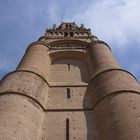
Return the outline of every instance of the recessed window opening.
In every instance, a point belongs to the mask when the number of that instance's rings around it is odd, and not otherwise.
[[[68,37],[68,32],[65,32],[64,36],[67,37]]]
[[[67,64],[68,68],[68,71],[70,71],[70,64]]]
[[[67,99],[70,99],[71,97],[70,92],[70,88],[67,88]]]
[[[72,32],[70,32],[70,37],[73,37],[74,33]]]
[[[69,119],[67,117],[66,122],[66,140],[69,140]]]
[[[72,28],[72,25],[69,25],[70,28]]]
[[[63,35],[63,32],[60,32],[61,35]]]

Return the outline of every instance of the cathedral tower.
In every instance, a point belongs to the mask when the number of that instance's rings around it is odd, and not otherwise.
[[[112,55],[111,50],[107,43],[99,40],[96,36],[92,35],[90,29],[85,28],[82,23],[80,27],[73,23],[62,23],[58,28],[55,24],[51,29],[46,30],[45,36],[43,36],[37,41],[30,44],[27,49],[21,61],[16,70],[8,74],[1,80],[0,87],[0,140],[139,140],[140,138],[140,87],[135,77],[127,71],[121,69]]]

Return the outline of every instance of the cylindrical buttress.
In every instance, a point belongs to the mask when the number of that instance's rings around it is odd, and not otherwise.
[[[111,68],[119,68],[119,66],[116,61],[113,57],[111,50],[104,42],[97,42],[93,43],[90,43],[88,49],[88,53],[90,57],[92,63],[91,64],[93,67],[93,76],[94,76],[103,71]]]
[[[37,74],[38,74],[43,77],[43,78],[47,80],[49,76],[50,70],[50,60],[49,55],[48,48],[42,44],[36,43],[35,44],[31,44],[27,49],[25,54],[17,68],[17,70],[26,70],[34,72]]]
[[[100,140],[136,140],[140,139],[140,107],[140,87],[136,80],[134,76],[128,72],[119,68],[109,49],[105,44],[100,42],[98,44],[97,41],[94,45],[94,43],[90,45],[88,49],[89,49],[90,56],[92,60],[94,71],[92,79],[89,84],[88,89],[89,92],[93,92],[93,97],[95,116],[96,120],[97,130],[99,134]]]
[[[23,58],[16,71],[10,73],[3,78],[0,84],[0,139],[3,140],[39,140],[40,130],[42,126],[43,116],[48,94],[49,87],[47,81],[47,77],[49,73],[49,62],[50,64],[48,53],[48,48],[45,46],[41,44],[34,44],[30,46],[29,46]]]

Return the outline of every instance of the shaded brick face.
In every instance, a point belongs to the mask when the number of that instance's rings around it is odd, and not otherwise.
[[[60,60],[57,60],[53,63],[52,64],[50,70],[50,81],[53,82],[58,82],[64,84],[74,84],[74,83],[76,84],[82,82],[86,82],[86,84],[89,80],[89,74],[86,64],[79,60],[71,59],[64,59]]]
[[[48,97],[47,108],[50,109],[77,109],[90,108],[92,105],[91,99],[86,92],[87,84],[89,80],[89,75],[88,70],[85,63],[79,60],[71,59],[61,59],[63,60],[58,60],[53,63],[52,64],[50,70],[50,81],[49,81],[52,85],[49,90]]]

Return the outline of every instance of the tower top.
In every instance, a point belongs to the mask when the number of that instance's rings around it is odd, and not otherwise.
[[[88,29],[84,27],[84,24],[82,24],[79,26],[74,23],[76,22],[63,22],[57,27],[55,23],[52,27],[52,28],[46,30],[45,37],[47,38],[51,38],[55,39],[53,38],[57,39],[64,38],[71,39],[69,38],[78,39],[83,39],[92,38],[96,38],[97,40],[97,37],[93,36],[91,33],[91,31],[89,27]]]

